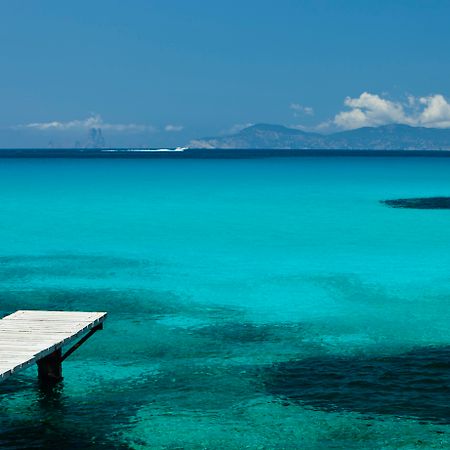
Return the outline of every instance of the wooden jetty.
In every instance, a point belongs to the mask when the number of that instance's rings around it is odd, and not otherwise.
[[[45,383],[53,383],[62,379],[62,362],[78,348],[97,331],[103,328],[103,323],[107,316],[106,312],[77,312],[55,311],[21,310],[0,319],[0,383],[14,373],[27,368],[37,362],[39,379]],[[73,345],[63,353],[63,346]]]

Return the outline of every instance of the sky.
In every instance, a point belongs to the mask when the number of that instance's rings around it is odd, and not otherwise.
[[[47,0],[0,0],[0,147],[56,140],[69,143],[93,127],[100,127],[107,142],[116,145],[181,145],[193,138],[231,133],[249,124],[272,123],[325,132],[398,122],[415,126],[450,127],[450,59],[448,55],[450,40],[450,2],[435,0],[371,0],[292,0],[226,0],[120,0],[61,1]]]

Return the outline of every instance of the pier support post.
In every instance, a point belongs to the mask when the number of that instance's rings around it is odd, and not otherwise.
[[[41,382],[45,384],[53,384],[62,380],[62,352],[60,348],[58,350],[37,361],[38,371],[38,377]]]

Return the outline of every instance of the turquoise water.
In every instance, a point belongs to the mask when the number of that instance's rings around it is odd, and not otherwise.
[[[64,382],[52,392],[43,392],[38,385],[34,367],[0,384],[0,448],[152,448],[156,449],[325,448],[449,448],[450,413],[450,211],[440,210],[399,210],[379,204],[380,199],[450,195],[450,159],[416,158],[333,158],[240,159],[236,160],[102,160],[0,159],[0,311],[3,315],[18,309],[108,310],[107,326],[64,363]]]

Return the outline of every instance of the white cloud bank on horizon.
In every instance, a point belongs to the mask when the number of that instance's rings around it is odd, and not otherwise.
[[[390,124],[404,124],[412,126],[419,126],[433,128],[450,128],[450,104],[443,95],[437,94],[421,97],[408,96],[407,102],[395,101],[383,98],[376,94],[365,92],[356,98],[347,97],[343,103],[350,109],[338,113],[331,122],[323,124],[318,127],[323,129],[332,125],[344,130],[349,130],[364,127],[373,127]]]
[[[122,124],[118,123],[114,124],[105,122],[100,115],[93,115],[85,119],[68,121],[64,122],[60,121],[40,122],[31,123],[14,127],[14,128],[38,130],[39,131],[66,131],[87,130],[93,128],[100,128],[103,130],[108,130],[116,132],[154,132],[158,130],[152,125],[138,124],[132,123]]]
[[[184,128],[183,126],[179,125],[167,124],[164,128],[165,131],[170,132],[179,132],[183,130]]]

